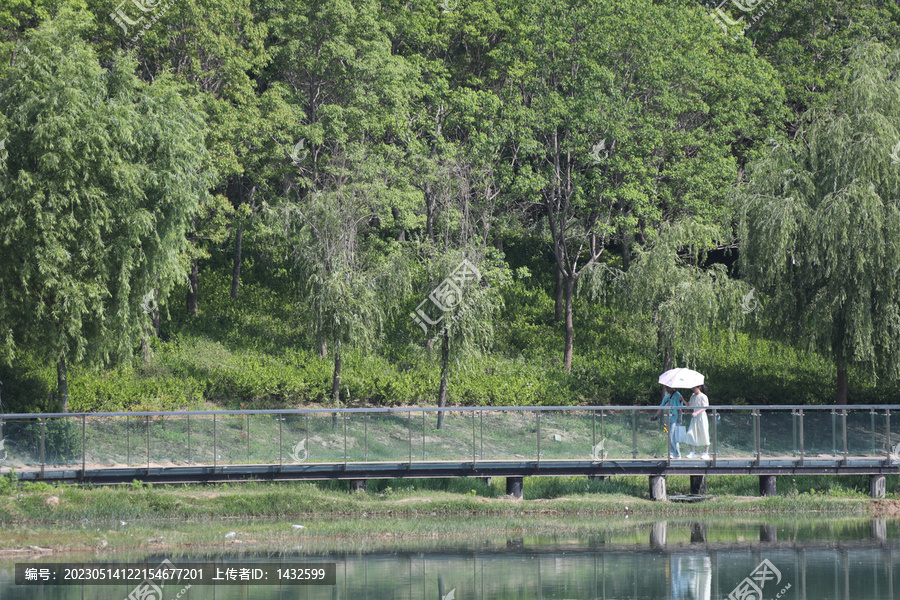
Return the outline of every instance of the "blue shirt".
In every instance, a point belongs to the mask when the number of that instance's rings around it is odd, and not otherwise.
[[[683,406],[682,401],[682,397],[678,391],[674,391],[674,392],[665,396],[662,400],[660,406],[664,406],[679,407]],[[675,410],[666,410],[666,416],[669,424],[673,425],[679,421],[681,411]]]

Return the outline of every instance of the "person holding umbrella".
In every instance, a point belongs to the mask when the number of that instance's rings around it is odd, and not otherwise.
[[[673,388],[691,388],[704,384],[704,375],[692,370],[683,368],[676,368],[665,372],[659,378],[659,383],[663,385],[664,395],[659,409],[655,414],[652,420],[657,420],[664,407],[670,407],[666,409],[669,438],[669,458],[681,458],[679,443],[683,440],[679,438],[678,429],[684,429],[678,426],[681,420],[681,408],[685,403],[681,395]]]
[[[679,392],[664,384],[664,395],[659,409],[652,418],[653,422],[658,419],[664,407],[673,407],[666,410],[666,416],[669,438],[669,458],[681,458],[679,445],[679,441],[676,437],[676,427],[681,418],[681,411],[672,409],[676,407],[681,407],[684,403],[683,399]]]

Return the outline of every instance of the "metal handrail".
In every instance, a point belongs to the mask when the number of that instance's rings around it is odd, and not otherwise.
[[[655,411],[659,409],[688,411],[696,408],[685,405],[681,407],[661,407],[657,405],[637,406],[616,406],[590,405],[586,406],[485,406],[459,407],[431,407],[417,406],[374,408],[332,408],[324,407],[300,409],[266,409],[175,411],[97,412],[39,413],[0,413],[0,419],[79,418],[83,416],[94,417],[111,417],[124,416],[133,417],[219,415],[273,415],[319,413],[381,413],[428,412],[524,411],[541,412],[576,411],[636,411],[640,412]],[[887,410],[899,408],[900,404],[874,405],[713,405],[718,410],[732,410],[736,411],[757,410],[767,412],[776,412],[790,410],[819,410],[824,411],[847,410]]]

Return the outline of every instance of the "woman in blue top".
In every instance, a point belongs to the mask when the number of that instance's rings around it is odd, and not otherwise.
[[[657,420],[664,407],[671,407],[666,410],[666,417],[668,425],[669,439],[669,458],[681,458],[679,444],[675,442],[675,426],[681,419],[681,410],[673,410],[674,407],[681,407],[684,403],[683,399],[679,392],[669,387],[664,385],[664,395],[659,409],[655,414],[652,420]]]

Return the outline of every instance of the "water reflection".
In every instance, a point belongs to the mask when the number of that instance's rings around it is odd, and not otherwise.
[[[333,586],[256,585],[252,586],[164,585],[162,598],[130,598],[132,586],[25,587],[14,585],[13,562],[0,563],[0,600],[96,598],[102,600],[177,600],[398,599],[419,600],[596,599],[699,600],[751,598],[790,600],[825,600],[894,599],[894,578],[898,571],[900,524],[894,520],[858,521],[822,531],[781,524],[669,521],[622,526],[611,524],[608,532],[594,530],[582,537],[478,537],[425,547],[392,547],[370,552],[317,553],[293,556],[154,556],[141,559],[153,565],[168,557],[180,565],[186,561],[216,562],[231,566],[278,562],[336,562],[338,582]]]

